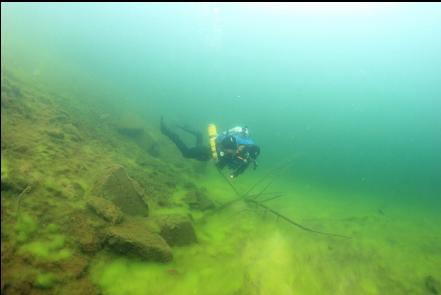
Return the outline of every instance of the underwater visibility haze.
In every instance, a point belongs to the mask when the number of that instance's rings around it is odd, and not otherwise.
[[[441,28],[441,3],[250,3],[1,3],[1,294],[417,294],[441,294]],[[250,137],[260,148],[256,169],[249,168],[232,180],[228,168],[216,170],[215,160],[201,161],[184,157],[170,133],[176,135],[188,147],[195,145],[194,131],[203,134],[203,146],[209,147],[208,124],[215,124],[218,134],[236,126],[247,126]]]

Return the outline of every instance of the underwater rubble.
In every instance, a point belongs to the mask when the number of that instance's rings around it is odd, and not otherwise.
[[[72,98],[62,97],[20,81],[12,74],[6,73],[2,75],[1,90],[1,290],[1,294],[101,294],[100,288],[93,283],[89,271],[99,253],[110,256],[120,256],[146,261],[169,263],[173,258],[173,247],[195,244],[198,240],[191,215],[179,213],[161,213],[163,209],[183,208],[187,211],[212,209],[214,205],[205,191],[197,186],[186,175],[199,172],[187,164],[177,161],[178,165],[170,165],[161,158],[170,147],[153,138],[153,130],[124,128],[113,122],[111,117],[106,117],[106,123],[93,124],[101,116],[92,112],[87,105]],[[176,201],[173,196],[179,189],[186,197]]]

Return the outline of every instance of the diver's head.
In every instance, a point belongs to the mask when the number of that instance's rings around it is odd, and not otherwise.
[[[244,126],[242,129],[242,134],[247,137],[249,136],[249,131],[247,126]]]
[[[239,134],[245,137],[247,137],[249,136],[249,132],[248,127],[244,126],[246,127],[237,126],[228,130],[229,133],[234,133]]]
[[[230,135],[227,135],[223,141],[222,141],[221,145],[224,150],[236,150],[237,148],[237,142],[235,137]]]

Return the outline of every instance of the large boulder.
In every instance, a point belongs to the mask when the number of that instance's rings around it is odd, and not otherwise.
[[[160,230],[160,234],[167,242],[171,246],[179,246],[191,244],[196,242],[197,240],[195,232],[191,222],[189,218],[181,215],[166,215],[168,216],[159,217],[157,220]]]
[[[170,248],[163,238],[157,234],[150,232],[145,224],[138,221],[127,221],[121,225],[109,227],[106,231],[107,243],[110,248],[116,252],[150,261],[167,262],[171,261],[173,256]]]
[[[103,198],[97,197],[91,197],[87,202],[88,207],[99,216],[101,217],[105,220],[113,224],[117,224],[121,222],[123,218],[123,214],[119,208],[112,202]]]
[[[126,170],[121,166],[115,166],[110,168],[104,176],[97,181],[92,191],[92,195],[106,199],[111,201],[125,213],[129,215],[140,216],[148,216],[149,210],[148,205],[143,200],[143,193],[138,184],[128,176]]]

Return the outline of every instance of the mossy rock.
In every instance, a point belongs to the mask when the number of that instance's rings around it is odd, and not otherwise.
[[[78,242],[79,249],[85,253],[89,254],[93,254],[102,249],[105,241],[105,237],[100,228],[104,226],[104,222],[100,218],[93,215],[89,214],[84,210],[77,210],[77,211],[69,213],[65,221],[65,227],[64,231],[71,237]]]
[[[91,197],[87,202],[88,207],[99,216],[103,218],[105,220],[113,224],[117,224],[121,222],[123,218],[123,214],[119,208],[115,206],[113,202],[110,201],[103,198],[95,197]]]
[[[149,261],[168,262],[172,260],[172,253],[170,248],[163,238],[157,234],[150,232],[144,223],[137,221],[128,221],[120,225],[111,227],[106,230],[107,242],[108,246],[113,250],[128,256],[134,257]]]
[[[167,216],[158,217],[157,222],[160,228],[160,234],[167,242],[171,246],[179,246],[188,245],[197,242],[196,234],[192,224],[189,218],[185,216],[181,215],[165,215]]]
[[[83,277],[86,273],[89,266],[89,260],[84,255],[80,255],[76,253],[70,257],[71,258],[57,263],[57,267],[62,271],[62,278],[66,280],[75,279],[77,279]]]
[[[128,176],[126,170],[121,166],[114,166],[107,171],[96,183],[92,191],[92,195],[112,201],[121,211],[129,215],[140,216],[148,216],[149,210],[148,205],[143,200],[143,193],[141,190],[139,185],[132,179]]]

